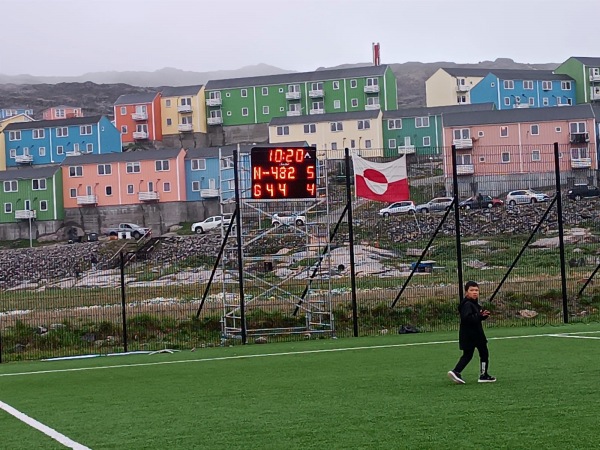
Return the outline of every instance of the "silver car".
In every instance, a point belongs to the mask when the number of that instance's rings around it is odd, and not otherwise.
[[[451,204],[454,198],[450,197],[439,197],[435,198],[424,204],[416,205],[416,212],[426,213],[430,212],[439,211],[445,211]]]

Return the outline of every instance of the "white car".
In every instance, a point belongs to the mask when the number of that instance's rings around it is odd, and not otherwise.
[[[530,203],[545,202],[549,200],[549,195],[542,193],[538,193],[528,189],[524,190],[520,190],[512,191],[507,194],[505,204],[509,206],[514,206],[518,204],[525,204]]]
[[[306,216],[298,214],[294,214],[282,215],[275,213],[272,217],[272,225],[276,227],[282,225],[290,225],[303,226],[306,222]]]
[[[411,201],[402,201],[396,202],[391,204],[386,207],[381,209],[378,214],[384,217],[388,217],[393,214],[410,213],[415,213],[416,209],[415,204]]]
[[[224,216],[212,216],[205,219],[204,221],[193,223],[191,227],[191,231],[195,233],[201,234],[213,229],[222,227],[220,225],[228,226],[231,221],[231,215],[226,215]]]

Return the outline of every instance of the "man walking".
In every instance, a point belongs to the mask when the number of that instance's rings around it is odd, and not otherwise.
[[[459,347],[463,353],[454,369],[448,372],[448,377],[454,382],[458,384],[466,384],[461,375],[461,373],[473,358],[475,349],[477,349],[480,357],[480,374],[478,382],[483,383],[495,382],[496,378],[488,375],[489,359],[489,353],[487,345],[487,340],[483,329],[482,322],[488,318],[490,314],[489,310],[484,310],[478,302],[479,296],[479,287],[477,283],[473,281],[468,281],[465,285],[465,297],[461,302],[458,309],[460,314],[459,343]]]

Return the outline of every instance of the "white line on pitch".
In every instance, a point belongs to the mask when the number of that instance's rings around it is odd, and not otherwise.
[[[26,372],[8,373],[0,374],[0,378],[5,377],[44,374],[98,370],[121,368],[153,366],[172,364],[178,364],[232,360],[282,356],[301,355],[349,351],[362,350],[396,348],[457,343],[457,340],[450,340],[446,341],[438,341],[394,344],[367,346],[312,350],[259,354],[227,356],[210,358],[184,360],[151,362],[89,367],[63,369],[45,370]],[[546,333],[547,334],[523,335],[488,338],[492,340],[524,339],[529,338],[554,336],[554,334]]]
[[[570,334],[553,334],[552,337],[570,338],[577,339],[585,339],[600,340],[600,337],[596,336],[585,336]]]
[[[0,408],[31,427],[36,429],[69,448],[77,450],[90,450],[89,448],[72,440],[66,436],[47,426],[17,410],[4,402],[0,401]]]

